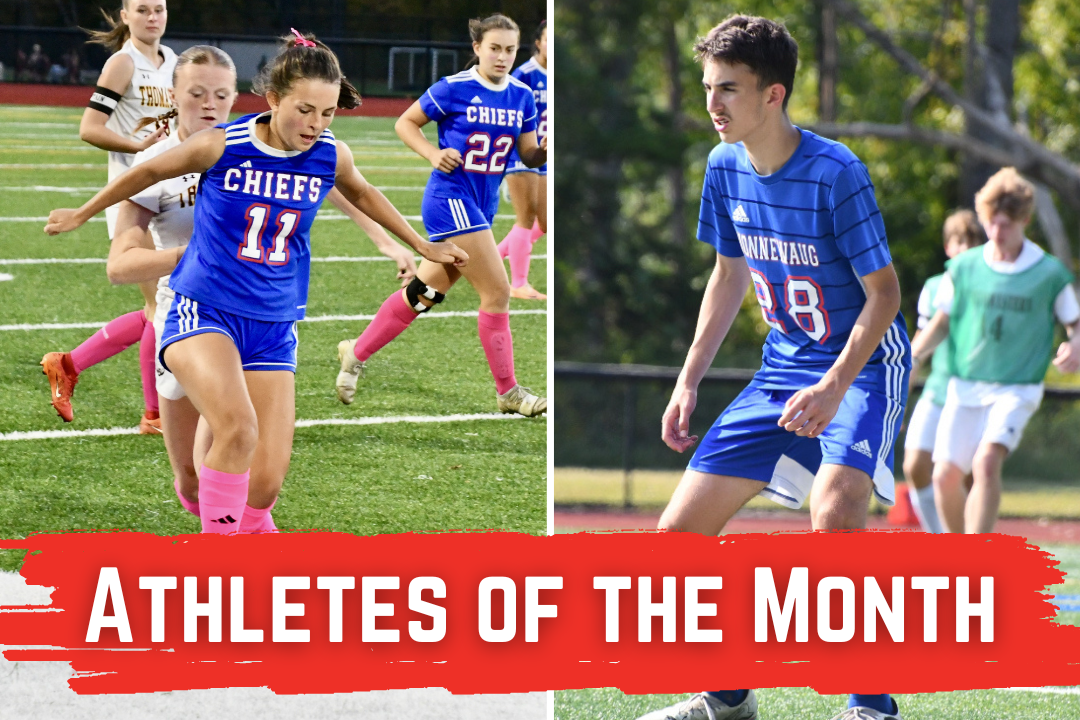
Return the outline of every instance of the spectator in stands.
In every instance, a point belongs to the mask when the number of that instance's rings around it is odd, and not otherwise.
[[[27,81],[27,57],[24,51],[21,48],[17,50],[16,55],[14,81]]]
[[[80,84],[81,80],[81,59],[77,48],[72,48],[65,57],[65,65],[66,75],[64,81],[69,84]]]
[[[35,43],[32,48],[32,52],[27,61],[27,68],[31,82],[41,82],[45,80],[50,68],[50,61],[48,57],[42,50],[41,46]]]

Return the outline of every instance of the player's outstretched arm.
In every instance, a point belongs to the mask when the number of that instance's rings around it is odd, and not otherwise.
[[[416,275],[416,267],[413,253],[402,246],[391,238],[384,228],[347,201],[336,187],[328,195],[329,201],[354,221],[364,232],[381,253],[395,262],[398,268],[397,276],[402,282],[403,287]]]
[[[889,327],[896,318],[900,305],[900,286],[892,263],[862,277],[867,300],[853,327],[846,344],[835,362],[818,383],[796,393],[787,402],[778,424],[800,436],[817,437],[833,419],[846,392],[880,343]]]
[[[673,451],[682,452],[691,447],[699,438],[689,435],[689,419],[696,406],[698,387],[737,314],[750,282],[750,272],[744,257],[726,257],[718,253],[715,266],[704,293],[694,339],[662,420],[662,439]]]
[[[131,201],[123,201],[120,205],[115,232],[110,247],[106,270],[110,282],[115,285],[130,284],[153,280],[169,274],[174,270],[186,246],[159,251],[154,246],[149,227],[155,213]]]
[[[547,148],[548,140],[546,136],[538,145],[535,131],[531,132],[523,133],[519,136],[518,143],[518,154],[522,161],[527,167],[535,168],[542,166],[547,160]]]
[[[106,113],[93,107],[86,107],[81,119],[79,131],[80,139],[103,150],[127,153],[137,153],[149,147],[163,138],[167,127],[163,126],[142,140],[121,136],[105,126],[110,116]],[[111,91],[118,96],[122,96],[130,84],[134,73],[134,61],[127,53],[116,53],[107,60],[97,81],[98,87]]]
[[[468,261],[468,255],[450,241],[431,243],[420,236],[380,191],[369,184],[355,167],[351,151],[345,143],[338,141],[338,162],[336,172],[335,187],[340,190],[342,198],[377,223],[407,243],[422,257],[432,262],[464,266]]]
[[[194,134],[178,146],[133,167],[117,177],[79,209],[58,209],[51,212],[44,232],[54,235],[76,229],[100,212],[113,205],[130,198],[158,182],[189,173],[203,173],[219,160],[225,149],[225,130],[211,128]]]
[[[422,109],[418,100],[405,111],[395,123],[395,131],[399,137],[408,147],[431,163],[434,169],[444,172],[449,173],[463,162],[459,151],[452,148],[440,149],[427,140],[421,129],[431,120]]]

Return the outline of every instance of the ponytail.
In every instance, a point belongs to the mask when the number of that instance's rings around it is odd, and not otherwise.
[[[296,34],[283,37],[284,47],[273,60],[268,63],[253,81],[253,92],[263,96],[272,91],[280,97],[287,95],[297,81],[308,79],[322,81],[340,86],[337,108],[353,109],[361,105],[362,99],[359,93],[343,74],[337,57],[331,49],[312,34]]]
[[[101,10],[102,15],[109,26],[108,30],[83,30],[90,35],[89,43],[100,44],[115,53],[120,50],[131,35],[128,27],[120,18],[118,12],[115,18],[102,8]],[[122,3],[126,7],[126,0]]]

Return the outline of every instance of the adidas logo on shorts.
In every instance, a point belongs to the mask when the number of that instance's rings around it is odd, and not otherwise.
[[[741,204],[740,206],[739,204],[733,212],[731,217],[734,222],[746,223],[750,221],[750,219]]]
[[[867,440],[864,439],[851,446],[851,449],[856,451],[868,458],[872,458],[872,452]]]

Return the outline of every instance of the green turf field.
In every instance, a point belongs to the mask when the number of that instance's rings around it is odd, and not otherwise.
[[[476,312],[479,297],[464,281],[438,307],[370,360],[353,405],[340,405],[334,390],[337,341],[357,336],[368,321],[326,317],[371,315],[398,285],[395,264],[384,260],[362,232],[333,207],[322,212],[312,231],[312,256],[335,261],[313,262],[308,322],[301,322],[296,418],[307,421],[418,416],[434,421],[314,426],[297,429],[292,465],[273,516],[281,528],[325,528],[362,534],[480,528],[542,533],[546,526],[546,420],[496,418],[449,422],[444,417],[457,414],[497,414],[492,380],[477,336],[476,317],[438,316],[442,313]],[[41,328],[45,324],[103,323],[143,305],[137,287],[111,287],[102,262],[10,263],[14,259],[104,259],[109,251],[105,222],[92,222],[70,234],[50,239],[39,219],[55,207],[77,207],[106,182],[105,153],[78,141],[80,109],[0,106],[0,386],[0,537],[22,537],[32,531],[78,528],[123,528],[166,534],[198,531],[200,523],[176,502],[162,438],[132,435],[11,440],[11,433],[136,427],[143,410],[136,347],[83,372],[74,397],[75,422],[64,425],[49,404],[48,384],[38,365],[44,352],[70,350],[93,332],[95,328]],[[333,121],[332,130],[352,147],[360,170],[425,234],[419,216],[422,190],[431,166],[402,145],[392,131],[393,119],[343,118]],[[546,395],[547,317],[542,303],[511,300],[512,319],[517,375],[522,383]],[[539,240],[529,282],[543,292],[547,288],[546,244]],[[512,208],[503,202],[494,230],[500,240],[513,224]]]

